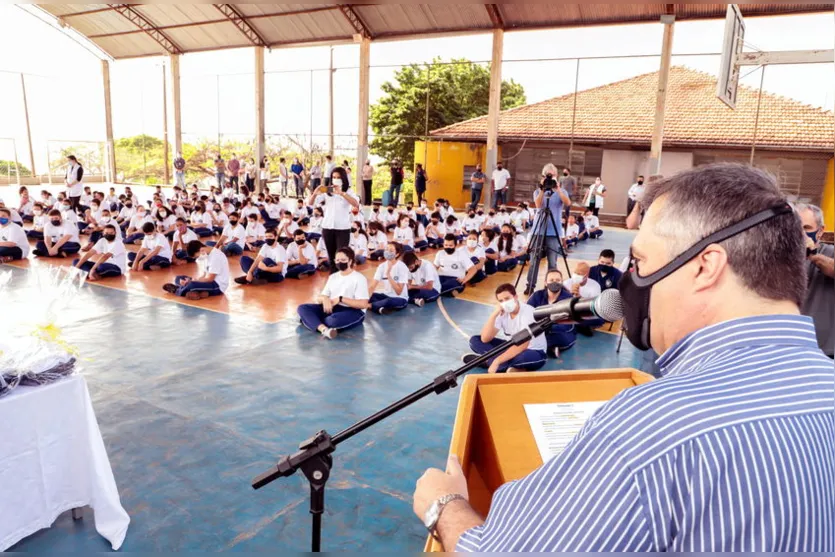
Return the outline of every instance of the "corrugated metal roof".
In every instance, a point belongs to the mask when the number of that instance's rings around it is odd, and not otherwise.
[[[726,12],[726,4],[459,4],[436,3],[432,4],[71,4],[37,4],[44,10],[87,37],[115,59],[164,54],[170,52],[192,52],[248,46],[261,43],[244,34],[219,8],[231,5],[270,47],[324,43],[349,42],[360,30],[372,38],[415,37],[440,33],[488,30],[497,25],[509,30],[619,23],[658,21],[660,15],[673,11],[678,19],[723,18]],[[740,4],[745,16],[758,15],[832,11],[833,4],[774,3],[770,4]]]

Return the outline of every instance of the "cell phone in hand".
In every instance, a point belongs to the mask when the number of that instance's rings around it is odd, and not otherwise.
[[[333,195],[334,189],[334,187],[329,185],[329,186],[326,187],[327,191],[327,195]]]

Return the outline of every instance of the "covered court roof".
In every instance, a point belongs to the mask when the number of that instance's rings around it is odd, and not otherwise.
[[[121,59],[257,46],[272,48],[291,46],[347,43],[362,37],[378,40],[489,31],[498,27],[506,31],[624,23],[655,22],[664,14],[674,14],[677,20],[721,18],[726,14],[727,4],[524,4],[514,3],[492,4],[452,4],[441,2],[428,4],[138,4],[37,4],[41,9],[58,18],[59,22],[82,34],[115,59]],[[832,11],[833,4],[790,3],[740,4],[743,16],[774,15]]]

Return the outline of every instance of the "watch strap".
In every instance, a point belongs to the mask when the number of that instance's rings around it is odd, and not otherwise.
[[[446,506],[450,503],[457,500],[466,500],[466,497],[460,494],[448,494],[439,498],[436,502],[438,506],[438,511],[433,524],[428,529],[433,538],[439,541],[441,541],[437,534],[437,526],[440,521],[441,516]]]

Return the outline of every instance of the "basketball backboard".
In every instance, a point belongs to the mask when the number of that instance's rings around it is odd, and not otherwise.
[[[735,108],[739,76],[739,57],[742,52],[745,26],[741,12],[737,4],[728,4],[727,11],[725,29],[720,68],[717,86],[717,97],[731,108]]]

